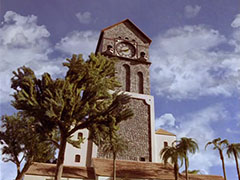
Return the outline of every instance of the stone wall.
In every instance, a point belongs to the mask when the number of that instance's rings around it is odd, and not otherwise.
[[[139,161],[140,159],[141,158],[145,158],[145,161],[151,161],[151,145],[150,116],[150,107],[143,101],[145,100],[137,99],[131,99],[129,106],[133,108],[132,109],[134,113],[134,116],[130,119],[126,121],[121,122],[120,124],[120,128],[119,132],[124,139],[128,141],[128,150],[125,154],[118,156],[118,159],[121,159]],[[112,156],[110,155],[104,155],[100,148],[98,151],[98,157],[106,157],[108,158]]]
[[[143,87],[144,91],[143,94],[150,94],[150,87],[149,68],[150,64],[143,64],[141,63],[133,65],[131,61],[120,59],[116,64],[116,76],[118,79],[118,81],[122,84],[122,88],[121,86],[120,90],[125,91],[126,77],[126,73],[124,67],[123,67],[125,64],[129,66],[130,68],[130,92],[140,93],[138,91],[138,87],[139,83],[137,78],[138,78],[137,74],[138,72],[142,72],[143,76]]]
[[[100,45],[98,50],[102,53],[106,51],[107,50],[107,46],[110,45],[113,47],[113,51],[115,51],[115,40],[120,37],[125,40],[126,37],[130,43],[134,44],[135,43],[136,44],[137,54],[131,59],[124,58],[118,57],[120,59],[116,65],[116,75],[118,78],[123,87],[119,89],[123,91],[127,90],[126,89],[125,87],[126,81],[126,73],[124,70],[123,65],[125,64],[129,66],[130,68],[130,92],[140,93],[139,92],[139,86],[138,88],[139,83],[137,78],[139,77],[137,75],[140,71],[143,75],[143,94],[150,94],[150,89],[149,68],[151,63],[149,63],[149,54],[148,56],[149,43],[143,42],[141,38],[134,33],[137,33],[133,30],[135,29],[130,29],[123,23],[122,23],[108,29],[104,31],[102,39],[100,39]],[[142,52],[146,53],[145,57],[147,60],[147,62],[142,62],[137,60],[140,56],[141,51]]]
[[[147,60],[148,62],[149,58],[149,45],[151,44],[142,41],[140,37],[135,34],[134,29],[130,29],[123,23],[115,26],[104,31],[102,39],[100,39],[99,47],[98,52],[103,52],[107,50],[107,46],[110,45],[113,47],[113,53],[116,54],[116,52],[115,48],[117,44],[117,41],[121,40],[125,40],[134,45],[136,49],[136,55],[131,59],[135,59],[140,58],[140,53],[143,52],[145,53],[145,57]]]
[[[116,64],[116,76],[122,85],[119,89],[122,91],[126,91],[126,71],[124,66],[128,66],[130,69],[130,92],[139,93],[139,79],[138,73],[141,72],[143,76],[143,94],[150,95],[150,87],[149,68],[151,63],[149,61],[149,54],[148,50],[150,44],[143,40],[136,31],[132,28],[123,23],[105,29],[103,35],[100,40],[98,51],[102,53],[106,51],[109,44],[113,47],[113,56],[117,54],[115,54],[116,39],[120,38],[128,41],[135,46],[137,52],[131,59],[118,57],[120,59]],[[137,161],[143,158],[147,161],[152,161],[151,152],[151,143],[150,112],[150,105],[146,104],[144,99],[139,99],[133,98],[129,105],[132,109],[134,113],[134,117],[124,122],[121,122],[120,127],[119,133],[129,142],[129,146],[127,154],[117,157],[120,159],[131,160],[135,160]],[[98,152],[98,157],[106,157],[108,158],[112,156],[110,155],[105,156],[99,147]],[[140,53],[144,51],[145,55],[146,61],[139,61]]]

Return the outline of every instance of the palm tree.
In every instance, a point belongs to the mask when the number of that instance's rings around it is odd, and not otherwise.
[[[182,164],[182,162],[183,152],[179,148],[174,145],[175,141],[172,145],[173,146],[167,146],[162,149],[160,153],[162,159],[163,159],[165,165],[166,163],[167,165],[169,158],[172,165],[173,163],[174,167],[174,172],[175,180],[178,180],[179,169],[178,160],[180,160]]]
[[[199,149],[198,146],[198,144],[191,138],[183,137],[178,141],[177,142],[177,146],[183,153],[184,160],[185,164],[186,180],[189,180],[188,173],[188,166],[189,164],[188,153],[192,153],[193,154]]]
[[[193,175],[197,174],[201,174],[201,171],[199,170],[188,170],[189,175],[190,174],[195,174]],[[181,172],[183,173],[187,172],[185,171],[185,170]]]
[[[228,145],[228,141],[225,139],[221,141],[221,138],[217,138],[213,140],[212,141],[207,143],[205,147],[206,150],[207,146],[212,144],[214,146],[213,149],[214,150],[218,150],[220,156],[221,162],[222,160],[222,165],[224,177],[224,180],[227,180],[226,175],[225,165],[224,161],[223,150]]]
[[[124,139],[119,136],[114,136],[116,137],[111,137],[110,139],[105,141],[101,148],[102,148],[102,150],[105,155],[109,155],[111,153],[113,157],[113,180],[116,180],[116,159],[118,154],[122,154],[123,153],[127,150],[128,146],[126,141]]]
[[[240,156],[240,143],[234,143],[227,146],[227,154],[230,159],[231,155],[233,155],[235,159],[236,163],[236,166],[238,175],[238,179],[240,180],[240,172],[238,163],[238,159]]]

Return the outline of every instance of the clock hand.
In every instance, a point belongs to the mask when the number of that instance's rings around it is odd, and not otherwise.
[[[126,52],[130,49],[124,49],[122,50],[120,51],[122,52]]]

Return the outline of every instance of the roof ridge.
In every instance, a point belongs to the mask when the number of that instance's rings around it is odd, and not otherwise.
[[[172,136],[176,136],[176,135],[168,131],[161,128],[157,128],[159,129],[155,130],[155,134],[168,135]]]

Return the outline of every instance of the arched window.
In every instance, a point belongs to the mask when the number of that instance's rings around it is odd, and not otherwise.
[[[75,162],[80,162],[81,157],[79,156],[81,155],[75,155]]]
[[[143,94],[144,92],[144,82],[143,84],[144,80],[143,82],[143,76],[142,72],[138,72],[137,74],[138,82],[138,93],[139,93]]]
[[[126,64],[123,65],[124,69],[125,72],[124,73],[125,78],[124,89],[124,90],[130,92],[130,66]]]

